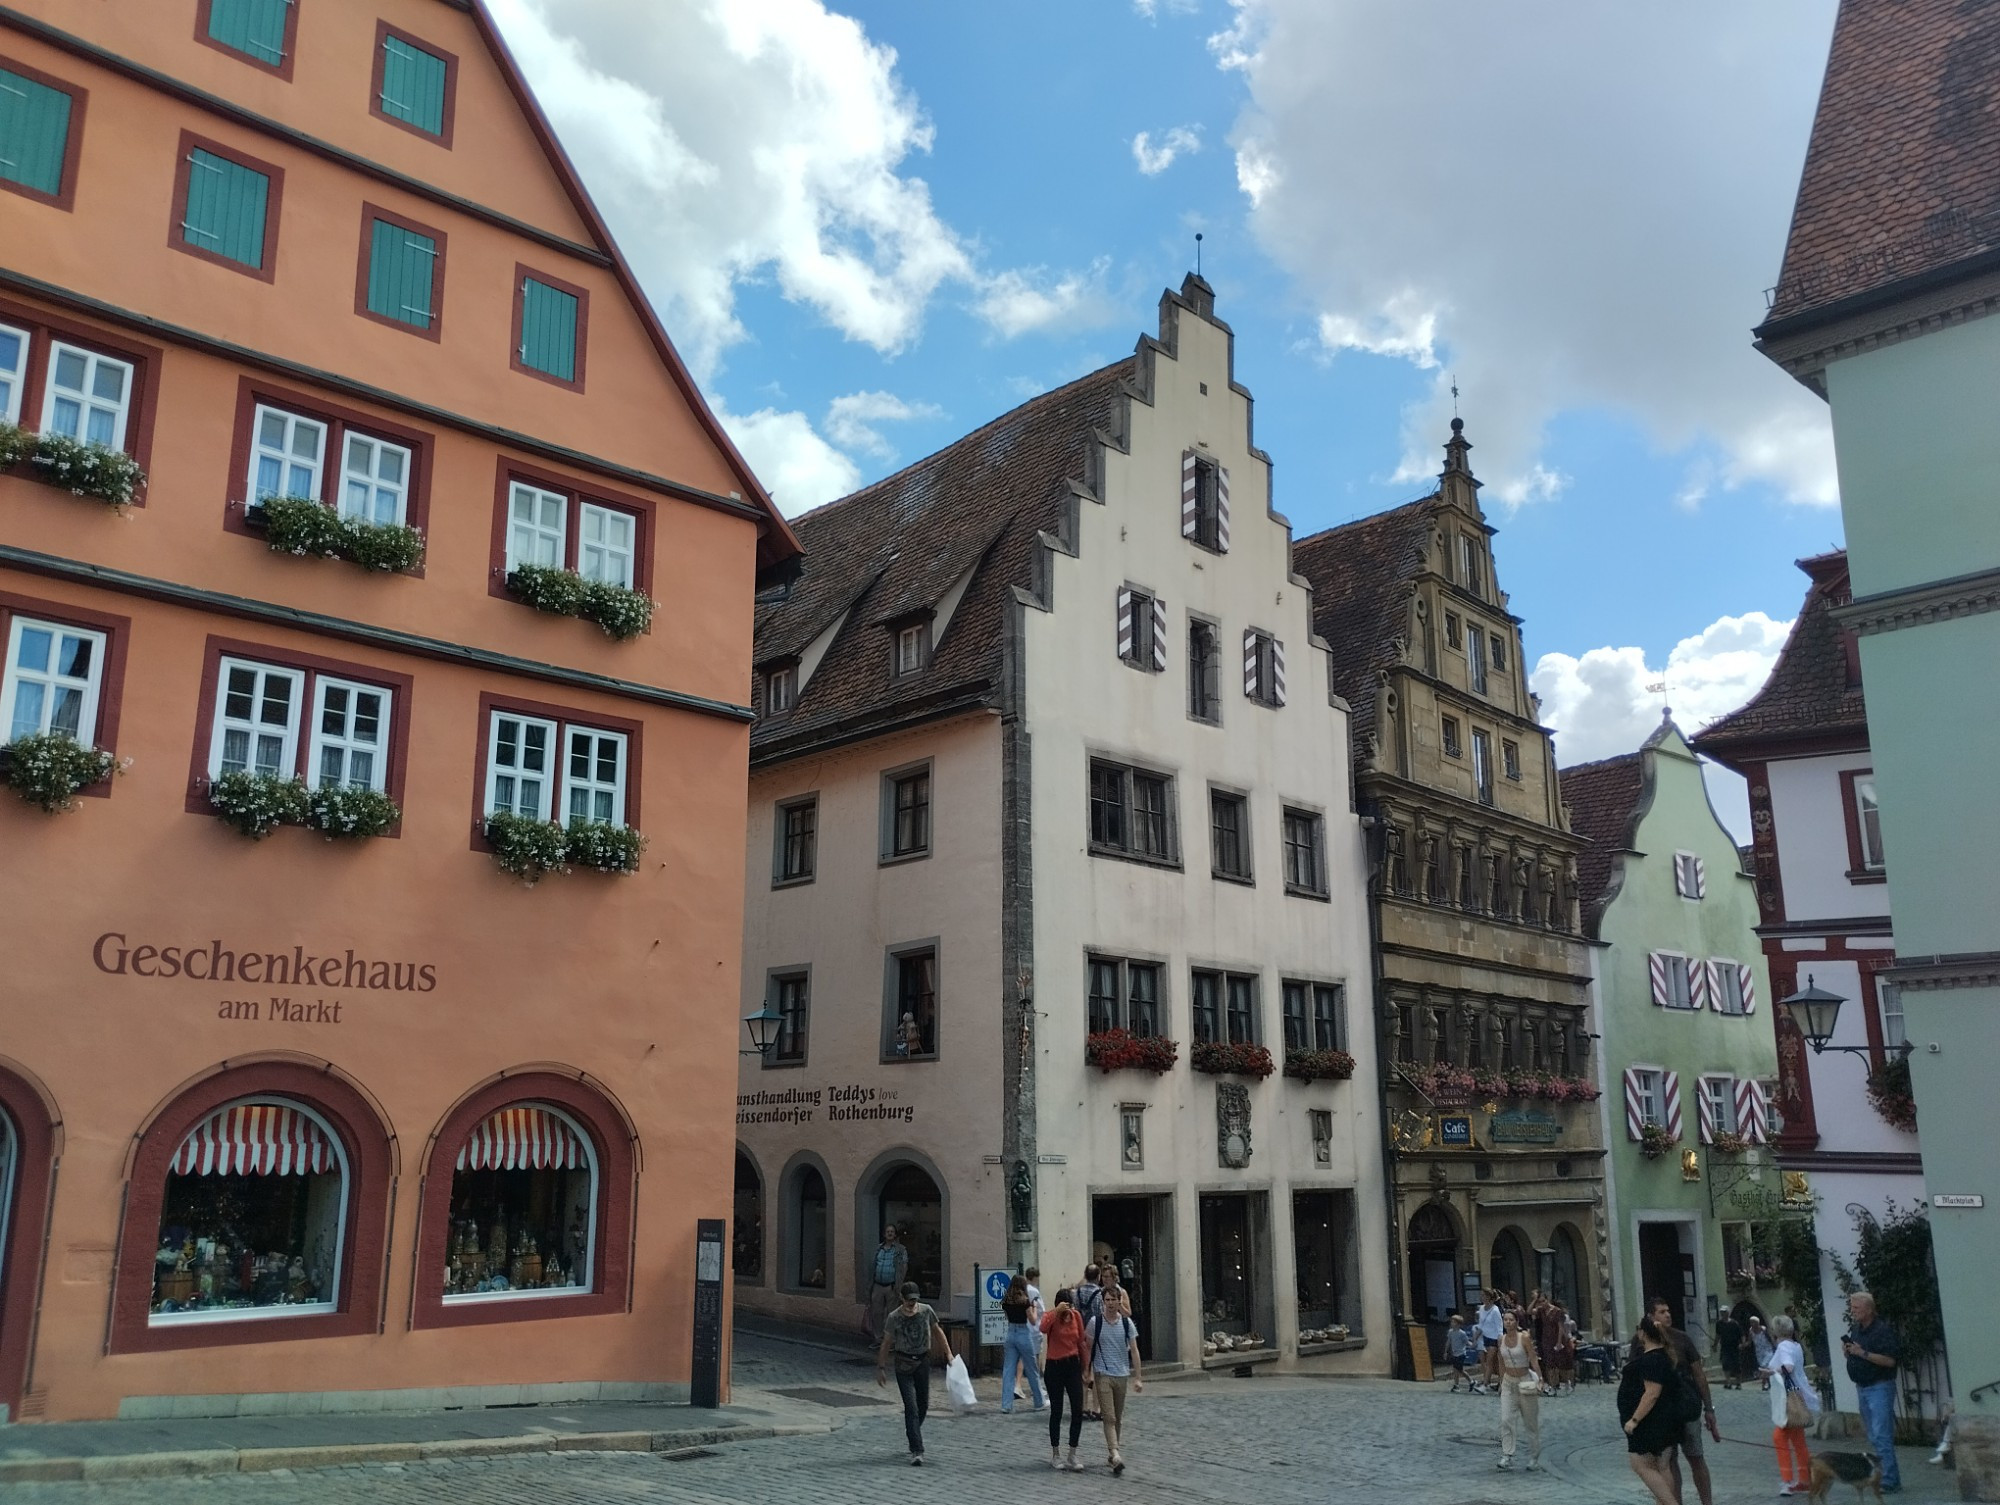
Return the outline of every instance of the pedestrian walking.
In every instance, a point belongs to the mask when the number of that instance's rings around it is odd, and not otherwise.
[[[1525,1426],[1529,1443],[1528,1471],[1538,1470],[1541,1445],[1539,1426],[1539,1404],[1541,1385],[1534,1344],[1513,1313],[1503,1317],[1503,1331],[1497,1350],[1498,1354],[1501,1414],[1500,1425],[1501,1456],[1496,1467],[1504,1471],[1513,1469],[1518,1429]]]
[[[1455,1313],[1451,1315],[1445,1348],[1446,1358],[1452,1373],[1451,1393],[1458,1393],[1463,1382],[1467,1393],[1476,1393],[1477,1387],[1468,1372],[1468,1367],[1477,1357],[1477,1342],[1475,1333],[1467,1328],[1462,1317]]]
[[[1027,1399],[1025,1386],[1029,1375],[1039,1377],[1042,1353],[1042,1340],[1039,1329],[1040,1320],[1047,1310],[1037,1284],[1041,1274],[1038,1267],[1029,1265],[1024,1272],[1030,1304],[1028,1327],[1034,1347],[1033,1361],[1026,1374],[1016,1374],[1012,1393],[1016,1400]]]
[[[1086,1325],[1101,1313],[1107,1288],[1116,1282],[1115,1268],[1108,1263],[1092,1262],[1086,1266],[1083,1281],[1072,1290],[1072,1298],[1079,1320]],[[1102,1418],[1095,1408],[1094,1399],[1086,1388],[1081,1414],[1083,1421],[1097,1421]]]
[[[1084,1324],[1074,1304],[1070,1288],[1057,1290],[1054,1308],[1043,1317],[1040,1327],[1047,1340],[1047,1358],[1043,1376],[1050,1402],[1051,1464],[1056,1470],[1083,1471],[1076,1455],[1083,1421],[1083,1398],[1082,1391]],[[1067,1462],[1059,1449],[1066,1400],[1069,1408],[1069,1429]]]
[[[1775,1340],[1770,1372],[1770,1407],[1774,1442],[1781,1476],[1780,1495],[1809,1494],[1812,1483],[1811,1461],[1804,1430],[1820,1409],[1819,1400],[1807,1376],[1804,1352],[1796,1340],[1796,1325],[1791,1317],[1779,1316],[1772,1319],[1771,1328]]]
[[[909,1249],[899,1241],[897,1228],[888,1224],[870,1265],[871,1287],[864,1311],[863,1330],[871,1341],[880,1340],[886,1315],[896,1302],[899,1289],[908,1278]]]
[[[1126,1466],[1122,1453],[1122,1428],[1128,1387],[1136,1393],[1144,1390],[1137,1326],[1130,1314],[1129,1302],[1124,1289],[1115,1287],[1106,1294],[1101,1313],[1086,1327],[1084,1365],[1086,1381],[1095,1397],[1107,1445],[1107,1463],[1114,1476],[1122,1475]]]
[[[877,1358],[877,1386],[886,1385],[891,1359],[904,1408],[907,1443],[912,1466],[921,1466],[925,1456],[922,1428],[928,1409],[931,1357],[937,1351],[948,1365],[954,1353],[933,1309],[920,1300],[920,1288],[912,1281],[900,1286],[900,1305],[886,1313]]]
[[[1769,1389],[1768,1370],[1774,1349],[1774,1345],[1760,1316],[1752,1315],[1748,1320],[1748,1337],[1755,1366],[1761,1372],[1767,1372],[1761,1388]]]
[[[1485,1293],[1484,1304],[1478,1309],[1477,1324],[1481,1337],[1482,1385],[1486,1389],[1498,1385],[1498,1362],[1497,1345],[1502,1333],[1503,1316],[1500,1291],[1490,1290]]]
[[[1562,1305],[1558,1302],[1552,1304],[1548,1321],[1553,1336],[1542,1349],[1544,1380],[1553,1381],[1553,1392],[1559,1395],[1574,1391],[1577,1347],[1575,1323]]]
[[[1004,1344],[1000,1410],[1011,1414],[1015,1400],[1023,1398],[1016,1388],[1024,1369],[1032,1395],[1034,1409],[1039,1412],[1045,1405],[1039,1376],[1035,1368],[1035,1327],[1033,1321],[1033,1303],[1025,1276],[1015,1275],[1000,1303],[1007,1326]]]
[[[1664,1463],[1677,1502],[1682,1492],[1681,1460],[1684,1456],[1701,1505],[1713,1505],[1713,1487],[1703,1439],[1704,1426],[1717,1442],[1721,1440],[1703,1359],[1690,1338],[1673,1325],[1674,1304],[1659,1295],[1649,1301],[1649,1318],[1659,1332],[1676,1374],[1677,1384],[1670,1408],[1683,1417],[1680,1433],[1665,1452]],[[1639,1346],[1636,1339],[1627,1357],[1628,1365],[1639,1356]]]
[[[1731,1312],[1723,1312],[1715,1328],[1718,1358],[1723,1371],[1723,1384],[1725,1389],[1740,1388],[1742,1376],[1742,1350],[1745,1336],[1743,1327]]]
[[[1848,1296],[1849,1330],[1841,1344],[1850,1380],[1856,1388],[1857,1405],[1869,1440],[1881,1463],[1880,1489],[1890,1493],[1900,1489],[1900,1473],[1895,1451],[1894,1418],[1900,1345],[1896,1331],[1881,1319],[1873,1295],[1861,1290]]]
[[[1641,1319],[1632,1341],[1633,1355],[1624,1366],[1618,1394],[1618,1411],[1627,1442],[1630,1466],[1649,1491],[1655,1505],[1680,1505],[1679,1491],[1664,1464],[1664,1455],[1682,1432],[1676,1415],[1675,1398],[1678,1381],[1666,1334],[1649,1317]]]

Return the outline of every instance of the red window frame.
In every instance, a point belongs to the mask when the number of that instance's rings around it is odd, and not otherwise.
[[[1855,786],[1862,778],[1874,778],[1872,767],[1841,771],[1839,778],[1850,870],[1844,875],[1851,884],[1886,883],[1886,865],[1870,868],[1867,864]]]
[[[448,237],[445,231],[370,202],[364,202],[361,217],[354,312],[363,318],[416,337],[441,342],[444,314],[443,300]],[[432,318],[427,328],[372,311],[367,304],[372,254],[372,227],[377,220],[429,237],[436,244],[431,293]]]
[[[239,658],[304,673],[293,773],[303,776],[311,738],[310,718],[318,679],[325,676],[355,681],[388,691],[392,697],[384,790],[400,809],[405,803],[413,677],[371,665],[333,659],[280,646],[209,635],[205,645],[184,810],[213,819],[215,812],[207,797],[209,759],[220,687],[220,669],[223,658]],[[384,835],[391,838],[401,837],[402,825],[400,818]]]
[[[115,756],[131,628],[131,617],[100,612],[66,603],[0,592],[0,676],[7,667],[4,659],[14,617],[21,616],[102,632],[106,639],[98,698],[95,746]],[[110,798],[115,779],[108,777],[78,792],[85,797]]]
[[[509,351],[510,369],[561,388],[581,393],[584,389],[585,377],[590,295],[588,289],[523,263],[516,263],[514,274],[511,329]],[[525,364],[520,357],[525,309],[524,281],[530,278],[554,290],[569,294],[577,300],[577,327],[574,357],[575,379],[567,381],[553,374]]]
[[[495,711],[553,721],[557,726],[557,780],[560,793],[561,765],[567,733],[573,727],[621,734],[626,738],[625,801],[625,826],[641,831],[641,784],[644,723],[640,721],[484,691],[479,701],[474,768],[471,850],[484,853],[493,851],[485,835],[488,769],[491,740],[491,720]],[[552,794],[552,816],[561,822],[562,813]]]
[[[504,1074],[471,1091],[450,1110],[430,1139],[423,1168],[410,1324],[413,1329],[435,1329],[619,1313],[631,1309],[632,1241],[638,1170],[635,1135],[623,1110],[593,1082],[574,1072],[522,1071]],[[474,1129],[497,1109],[524,1102],[544,1102],[567,1111],[590,1137],[597,1158],[596,1221],[591,1244],[593,1264],[591,1290],[574,1296],[543,1295],[525,1299],[446,1303],[442,1294],[450,1229],[451,1187],[457,1155]]]
[[[497,467],[489,568],[489,594],[500,599],[514,600],[507,584],[507,551],[511,484],[517,480],[567,498],[564,569],[575,571],[580,552],[580,508],[586,503],[625,512],[635,517],[633,588],[650,596],[653,572],[653,543],[658,503],[649,499],[588,484],[502,455]]]
[[[284,175],[284,169],[226,144],[184,129],[180,135],[167,233],[169,248],[267,283],[274,283]],[[190,244],[182,233],[192,170],[189,153],[197,148],[265,176],[269,185],[266,197],[262,267],[253,267],[203,247]]]
[[[382,19],[377,22],[368,104],[371,116],[447,150],[452,147],[455,121],[455,98],[459,59],[456,54]],[[435,135],[382,110],[381,98],[386,69],[385,41],[391,37],[441,60],[445,66],[444,94],[440,132]]]
[[[122,1232],[114,1269],[108,1349],[112,1352],[154,1352],[325,1337],[372,1335],[377,1331],[384,1284],[390,1202],[395,1169],[390,1132],[360,1090],[321,1062],[265,1060],[224,1067],[180,1090],[141,1131],[129,1164]],[[335,1311],[310,1315],[153,1327],[149,1322],[154,1262],[168,1167],[186,1134],[208,1114],[230,1102],[251,1095],[269,1095],[298,1101],[316,1110],[340,1137],[348,1164],[344,1251]]]
[[[230,456],[230,472],[224,502],[224,531],[261,538],[261,531],[248,523],[249,462],[253,446],[256,408],[263,404],[326,424],[327,436],[322,465],[320,501],[336,509],[340,456],[349,431],[399,444],[412,453],[404,522],[427,536],[436,437],[429,432],[405,427],[363,411],[329,402],[316,395],[246,375],[240,378]],[[406,574],[422,578],[426,571],[422,560]]]
[[[0,67],[69,96],[71,103],[69,124],[62,165],[59,192],[51,194],[11,180],[0,180],[0,188],[65,212],[73,211],[75,199],[84,121],[89,91],[71,81],[52,75],[10,56],[0,55]]]
[[[29,347],[22,384],[21,426],[38,432],[46,389],[52,343],[58,340],[115,357],[133,365],[132,389],[127,416],[124,452],[144,469],[149,466],[164,353],[161,347],[134,342],[119,335],[31,306],[0,298],[0,321],[28,331]],[[147,491],[142,484],[129,505],[143,508]]]

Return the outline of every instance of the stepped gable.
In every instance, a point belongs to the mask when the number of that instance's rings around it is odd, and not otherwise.
[[[1978,258],[1983,267],[2000,245],[2000,6],[1963,0],[1846,0],[1841,4],[1770,318],[1775,323]]]
[[[1561,769],[1559,775],[1562,797],[1569,810],[1571,830],[1589,843],[1577,854],[1578,897],[1588,934],[1595,938],[1599,918],[1609,896],[1610,881],[1616,855],[1631,848],[1638,820],[1645,813],[1643,755],[1636,752]]]
[[[1292,542],[1292,570],[1312,587],[1314,630],[1330,649],[1330,677],[1334,690],[1350,705],[1354,746],[1361,750],[1373,731],[1379,675],[1400,661],[1399,643],[1410,633],[1409,586],[1422,568],[1436,494]]]
[[[1832,614],[1851,597],[1844,549],[1797,561],[1811,581],[1803,606],[1775,666],[1762,689],[1742,708],[1716,721],[1689,740],[1697,751],[1728,764],[1732,754],[1743,754],[1764,743],[1809,740],[1867,739],[1867,721],[1862,688],[1856,674],[1850,684],[1848,635]]]
[[[900,472],[793,521],[809,562],[801,580],[757,607],[754,663],[763,666],[795,657],[837,621],[838,631],[789,712],[763,717],[753,733],[753,757],[779,757],[826,740],[971,706],[998,704],[1010,591],[1031,586],[1039,534],[1061,534],[1072,487],[1089,477],[1090,449],[1099,431],[1120,432],[1117,407],[1128,398],[1135,358],[1127,357],[1028,402]],[[977,570],[923,670],[907,676],[892,676],[890,623],[933,609],[968,570]]]

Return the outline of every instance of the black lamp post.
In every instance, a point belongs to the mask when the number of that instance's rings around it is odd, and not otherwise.
[[[779,1031],[782,1024],[782,1016],[767,1004],[759,1012],[746,1016],[743,1021],[749,1034],[753,1048],[739,1051],[739,1055],[753,1055],[768,1058],[777,1044]]]
[[[1816,1055],[1830,1051],[1870,1056],[1874,1053],[1869,1046],[1829,1045],[1845,997],[1817,987],[1809,973],[1805,987],[1779,1001]],[[1900,1045],[1888,1047],[1887,1053],[1893,1056],[1906,1056],[1912,1048],[1907,1041]]]

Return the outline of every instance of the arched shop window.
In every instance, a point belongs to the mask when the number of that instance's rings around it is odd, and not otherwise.
[[[457,1154],[451,1185],[451,1229],[444,1298],[448,1302],[528,1298],[590,1291],[595,1266],[592,1253],[598,1178],[596,1158],[587,1133],[569,1115],[547,1103],[516,1103],[495,1111],[474,1129]]]
[[[348,1168],[339,1137],[317,1113],[302,1104],[281,1099],[247,1099],[222,1106],[199,1121],[182,1139],[170,1162],[158,1221],[149,1321],[154,1325],[331,1312],[337,1308],[346,1219]]]

